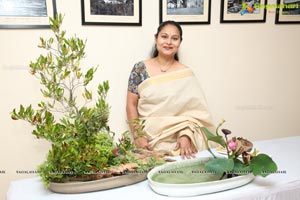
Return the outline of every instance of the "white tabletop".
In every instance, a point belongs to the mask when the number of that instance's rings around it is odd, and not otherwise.
[[[250,183],[241,187],[221,192],[188,198],[192,200],[229,199],[253,199],[292,200],[300,200],[300,163],[299,159],[300,147],[300,136],[294,136],[296,137],[291,137],[268,140],[254,142],[254,147],[258,149],[261,153],[265,153],[271,156],[278,166],[278,172],[270,175],[267,178],[257,177]],[[105,200],[128,199],[133,200],[137,199],[148,200],[181,199],[179,198],[167,197],[154,193],[149,186],[147,180],[133,185],[102,191],[79,194],[60,194],[54,193],[44,188],[38,177],[34,178],[26,179],[11,182],[7,195],[7,200],[89,200]],[[196,154],[199,157],[209,155],[207,151]]]

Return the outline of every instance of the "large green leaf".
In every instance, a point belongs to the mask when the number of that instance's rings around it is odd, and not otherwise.
[[[206,164],[205,162],[205,170],[209,172],[213,172],[217,175],[221,175],[225,172],[232,171],[234,167],[234,163],[233,159],[221,158],[210,159]]]
[[[259,176],[265,177],[272,173],[276,172],[277,168],[277,167],[276,163],[272,160],[272,158],[265,154],[260,154],[256,156],[250,161],[250,167],[253,172],[254,175],[256,176],[260,175]]]
[[[249,165],[245,165],[240,159],[236,159],[235,157],[234,162],[234,166],[232,174],[233,172],[233,174],[244,175],[251,173],[251,169]]]
[[[204,133],[208,141],[209,140],[215,142],[219,144],[225,148],[226,148],[226,143],[224,139],[222,138],[224,137],[218,136],[217,136],[212,133],[205,127],[201,127],[200,130],[201,128],[202,133]]]

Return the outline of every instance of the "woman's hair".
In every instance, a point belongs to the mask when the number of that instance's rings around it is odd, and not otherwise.
[[[160,33],[163,28],[167,25],[172,25],[176,27],[179,31],[180,37],[181,42],[183,39],[182,35],[183,35],[182,29],[179,23],[171,20],[167,20],[169,21],[165,21],[161,23],[157,29],[157,31],[155,35],[155,38],[157,38],[159,33]],[[152,59],[153,58],[158,56],[158,51],[156,47],[156,46],[155,44],[154,50],[152,55]],[[176,52],[175,56],[175,60],[179,60],[178,54]]]

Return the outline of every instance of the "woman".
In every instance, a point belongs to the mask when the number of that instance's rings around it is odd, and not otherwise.
[[[152,58],[147,60],[136,63],[130,75],[128,89],[126,110],[129,123],[135,119],[141,119],[145,120],[145,136],[140,136],[135,132],[135,128],[131,125],[131,130],[134,140],[135,145],[139,148],[144,148],[150,150],[178,150],[182,158],[192,158],[196,152],[207,148],[203,140],[204,135],[200,131],[199,127],[204,126],[209,128],[213,127],[210,114],[208,111],[206,103],[200,87],[192,71],[180,62],[177,54],[182,41],[182,30],[179,24],[173,21],[165,21],[159,26],[155,35],[155,50]]]

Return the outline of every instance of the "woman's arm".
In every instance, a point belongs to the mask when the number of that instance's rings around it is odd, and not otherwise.
[[[127,115],[127,119],[129,123],[131,133],[134,139],[134,144],[139,148],[144,148],[150,150],[151,150],[150,146],[148,143],[148,142],[147,138],[143,137],[139,137],[135,131],[136,127],[133,126],[136,124],[131,123],[133,120],[138,119],[138,113],[137,109],[138,101],[139,98],[137,94],[131,93],[133,92],[128,91],[127,96],[127,102],[126,107]]]
[[[132,133],[135,138],[134,128],[132,123],[130,123],[131,122],[135,119],[139,118],[138,117],[137,104],[138,106],[138,95],[133,93],[129,91],[127,93],[127,103],[126,105],[127,119],[129,123],[131,133]]]

